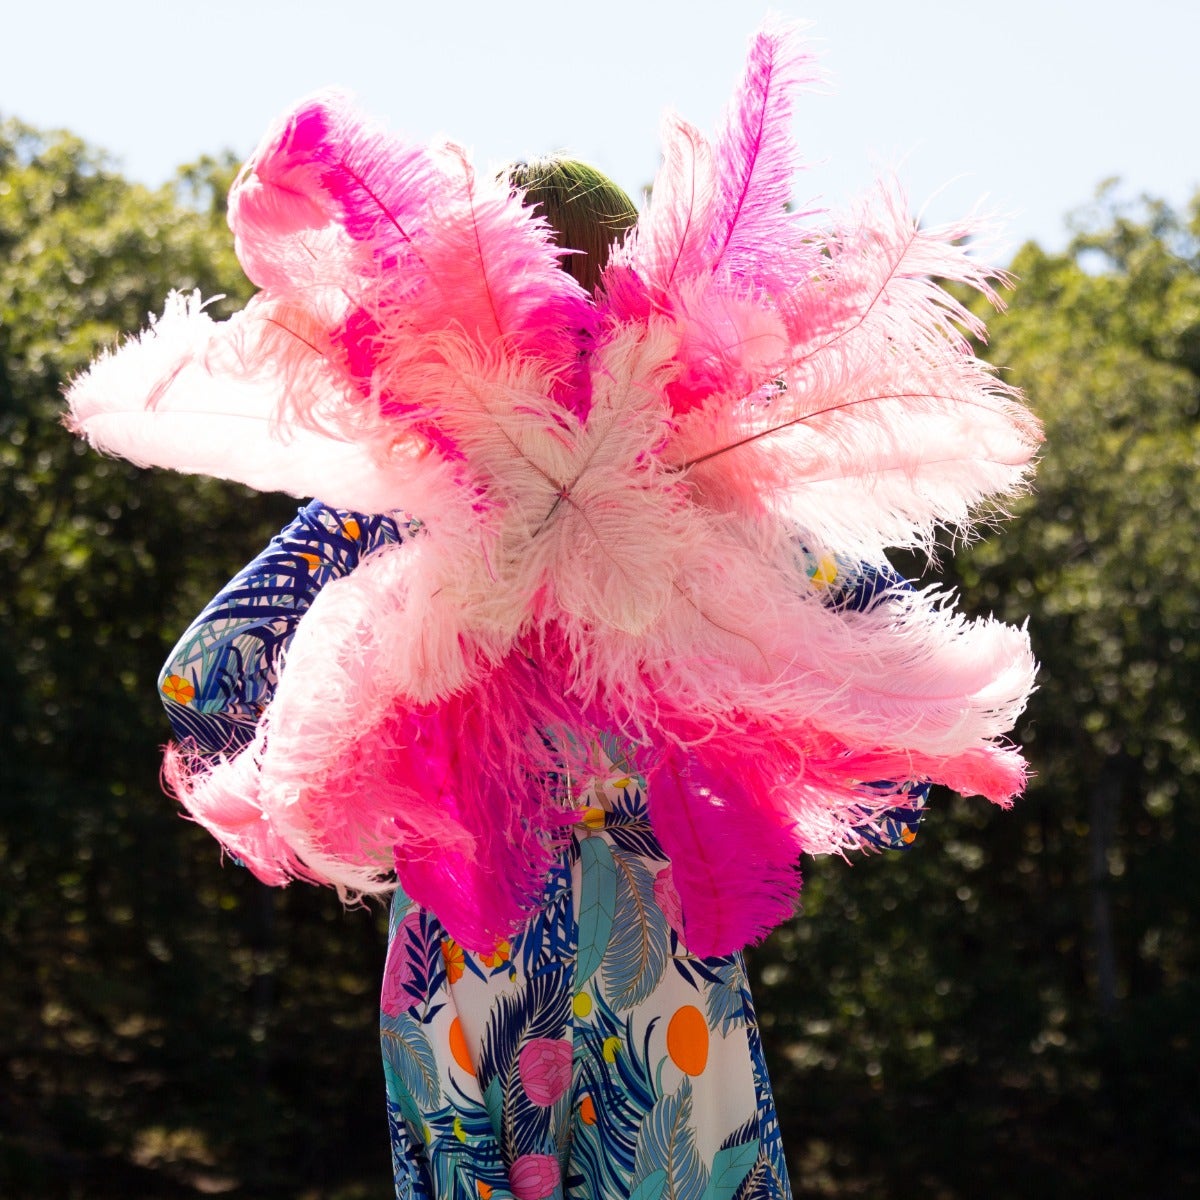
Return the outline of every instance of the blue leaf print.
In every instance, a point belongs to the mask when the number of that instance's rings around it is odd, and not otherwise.
[[[608,946],[616,908],[617,876],[611,849],[603,837],[589,837],[584,839],[580,848],[581,874],[575,990],[579,992],[599,967]]]
[[[389,1059],[385,1044],[383,1055],[383,1064],[389,1114],[395,1117],[396,1122],[405,1123],[417,1138],[418,1143],[422,1141],[421,1131],[424,1125],[424,1116],[411,1094],[403,1083]]]
[[[720,1029],[721,1036],[727,1036],[733,1028],[745,1024],[746,998],[743,989],[748,987],[740,956],[730,958],[719,963],[716,973],[718,978],[706,992],[706,1019],[710,1029]]]
[[[713,958],[708,960],[689,956],[688,962],[694,972],[702,979],[711,984],[716,985],[722,983],[722,976],[719,969],[730,960]]]
[[[430,1171],[433,1177],[433,1193],[441,1200],[478,1200],[477,1181],[481,1180],[506,1195],[508,1187],[508,1178],[498,1142],[487,1109],[477,1101],[460,1093],[448,1104],[426,1118],[432,1134],[428,1149]]]
[[[696,1150],[694,1132],[691,1127],[692,1101],[691,1080],[685,1077],[673,1095],[665,1096],[657,1102],[643,1123],[638,1139],[633,1180],[637,1186],[658,1168],[666,1172],[666,1194],[673,1200],[704,1200],[709,1181],[709,1172]]]
[[[721,1144],[721,1149],[727,1149],[752,1142],[757,1144],[759,1128],[755,1117],[750,1117],[728,1135]]]
[[[422,1151],[423,1143],[413,1130],[421,1127],[406,1124],[397,1106],[388,1102],[388,1116],[391,1135],[391,1154],[396,1200],[433,1200]]]
[[[786,1175],[782,1173],[782,1164],[774,1161],[765,1148],[760,1148],[759,1153],[750,1171],[745,1177],[735,1193],[733,1200],[792,1200],[792,1195]]]
[[[569,1161],[571,1172],[564,1180],[567,1193],[572,1196],[602,1197],[627,1195],[633,1156],[632,1141],[623,1159],[614,1154],[607,1115],[593,1096],[593,1103],[597,1103],[598,1120],[590,1125],[577,1118],[571,1125],[571,1140]]]
[[[403,989],[422,1010],[422,1020],[427,1024],[437,1011],[430,1007],[431,998],[442,988],[446,974],[445,961],[442,951],[444,932],[440,922],[427,910],[413,910],[414,920],[398,923],[394,936],[402,948],[411,976]]]
[[[511,1162],[524,1153],[541,1153],[549,1133],[551,1110],[534,1104],[521,1084],[518,1059],[519,1049],[530,1039],[565,1039],[568,1033],[571,997],[558,971],[533,976],[519,992],[499,997],[489,1015],[477,1070],[477,1082],[486,1095],[494,1079],[499,1079],[504,1099],[501,1117],[501,1141],[506,1158]]]
[[[611,841],[614,848],[629,854],[655,861],[666,862],[666,856],[651,828],[645,823],[627,824],[606,821],[605,832]]]
[[[624,774],[642,783],[641,777],[637,773],[635,758],[638,747],[637,743],[610,731],[601,731],[598,735],[599,745],[610,762],[613,775]]]
[[[781,1158],[776,1160],[759,1139],[760,1128],[756,1117],[752,1117],[728,1136],[722,1144],[721,1153],[733,1150],[744,1151],[750,1158],[750,1167],[737,1185],[732,1200],[791,1200],[791,1192]],[[714,1161],[713,1178],[710,1182],[710,1190],[718,1176]]]
[[[755,1140],[747,1144],[723,1148],[714,1156],[711,1175],[703,1200],[731,1200],[759,1157],[759,1143]]]
[[[619,781],[615,780],[610,781],[613,787],[619,786],[620,794],[610,810],[605,812],[604,829],[644,830],[653,837],[645,791],[645,780],[635,773],[630,773],[628,778]],[[660,859],[666,857],[655,839],[651,844],[654,852],[648,856]]]
[[[589,991],[594,1003],[591,1014],[575,1024],[576,1092],[590,1097],[598,1119],[591,1127],[580,1121],[575,1124],[572,1161],[586,1184],[583,1194],[595,1196],[626,1196],[633,1170],[638,1130],[658,1097],[654,1067],[650,1060],[649,1047],[653,1021],[640,1047],[634,1040],[633,1020],[619,1017],[593,983]]]
[[[764,1200],[776,1196],[791,1197],[790,1186],[787,1181],[787,1169],[781,1133],[770,1084],[759,1030],[752,1003],[747,1003],[746,1035],[751,1058],[756,1097],[756,1117],[762,1149],[760,1157],[766,1164],[756,1166],[752,1175],[756,1178],[755,1191],[742,1195],[743,1189],[739,1189],[737,1200]]]
[[[381,1021],[381,1036],[385,1064],[392,1070],[420,1107],[427,1111],[436,1107],[440,1101],[441,1091],[438,1066],[433,1048],[421,1025],[409,1013],[402,1013],[397,1016],[382,1016]]]
[[[550,968],[561,969],[562,965],[574,961],[576,950],[576,933],[570,871],[565,863],[560,862],[551,870],[543,897],[542,906],[512,941],[511,956],[513,962],[519,961],[525,975],[530,976]]]
[[[653,895],[653,879],[648,868],[640,859],[619,855],[613,857],[617,872],[616,909],[608,951],[601,968],[604,991],[617,1009],[630,1009],[645,1001],[659,984],[666,963],[669,943],[669,931],[666,920]]]

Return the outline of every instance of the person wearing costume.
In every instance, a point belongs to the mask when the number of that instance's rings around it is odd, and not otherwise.
[[[561,227],[535,180],[479,178],[456,146],[417,147],[379,132],[332,92],[304,101],[273,128],[232,188],[229,214],[241,263],[261,291],[240,315],[218,326],[196,298],[176,297],[143,337],[100,361],[71,388],[71,424],[98,447],[141,461],[321,498],[210,605],[176,651],[162,683],[181,742],[169,750],[164,775],[186,808],[266,883],[313,879],[351,894],[394,893],[381,1018],[398,1195],[516,1197],[707,1194],[742,1199],[789,1194],[741,951],[794,911],[800,856],[908,842],[931,781],[1007,804],[1024,784],[1024,762],[1004,739],[1031,689],[1034,664],[1023,630],[954,614],[943,595],[849,563],[884,562],[888,546],[921,546],[1023,484],[1040,435],[1035,420],[970,350],[981,322],[935,280],[957,281],[995,300],[993,274],[963,251],[966,228],[920,230],[892,186],[827,228],[791,208],[791,98],[810,68],[792,30],[769,24],[753,39],[746,74],[713,144],[680,118],[668,119],[663,169],[633,230],[620,220],[587,246]]]

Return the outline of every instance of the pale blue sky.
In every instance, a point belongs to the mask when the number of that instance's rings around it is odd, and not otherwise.
[[[748,37],[768,8],[761,0],[635,0],[488,2],[484,0],[266,0],[31,2],[1,0],[0,111],[44,127],[65,126],[112,151],[132,177],[157,184],[180,163],[226,147],[247,155],[275,114],[301,95],[329,83],[344,85],[394,130],[421,139],[441,131],[472,148],[480,165],[565,148],[605,169],[632,191],[651,179],[658,160],[658,120],[667,105],[710,130],[736,80]],[[1102,177],[1122,175],[1130,192],[1148,191],[1180,204],[1200,185],[1200,68],[1200,0],[906,0],[775,0],[774,10],[807,20],[831,81],[828,93],[802,99],[796,116],[796,139],[813,166],[797,193],[837,208],[867,184],[874,165],[897,166],[917,208],[936,195],[926,211],[935,219],[958,216],[981,198],[1009,215],[1009,244],[1034,236],[1048,246],[1063,243],[1065,212],[1085,203]]]

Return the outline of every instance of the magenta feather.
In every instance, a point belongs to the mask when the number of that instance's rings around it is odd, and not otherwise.
[[[664,754],[647,773],[650,816],[672,865],[672,877],[683,909],[686,944],[698,956],[726,954],[761,938],[793,914],[800,889],[798,858],[802,848],[761,801],[765,780],[756,755],[731,759],[718,754],[683,753],[677,749]]]

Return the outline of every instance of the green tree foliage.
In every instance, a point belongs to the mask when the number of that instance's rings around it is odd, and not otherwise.
[[[215,843],[178,817],[157,786],[158,747],[168,732],[153,690],[158,667],[174,639],[211,595],[294,511],[294,503],[100,458],[61,427],[61,387],[103,346],[140,327],[172,287],[229,295],[217,309],[239,307],[248,294],[222,220],[231,163],[209,159],[181,172],[178,185],[154,191],[127,183],[97,154],[68,134],[43,134],[9,120],[0,125],[0,565],[0,963],[0,1195],[192,1195],[192,1186],[233,1181],[256,1195],[295,1195],[298,1177],[318,1187],[348,1150],[363,1177],[387,1183],[387,1150],[372,1029],[380,954],[377,924],[368,913],[343,913],[331,893],[266,891],[234,866],[221,867]]]
[[[1200,458],[1200,197],[1186,216],[1154,201],[1127,208],[1105,188],[1062,255],[1026,245],[1011,266],[1019,282],[1010,311],[992,320],[988,356],[1025,390],[1045,424],[1047,441],[1034,492],[993,539],[967,547],[949,567],[968,607],[1029,625],[1042,665],[1038,689],[1019,734],[1036,771],[1027,798],[1011,813],[988,812],[981,801],[938,801],[915,848],[899,859],[813,865],[805,917],[759,956],[772,1043],[781,1059],[786,1132],[810,1194],[1005,1196],[1191,1195],[1200,1183],[1200,1051],[1197,1044],[1200,860],[1200,561],[1195,554]]]

